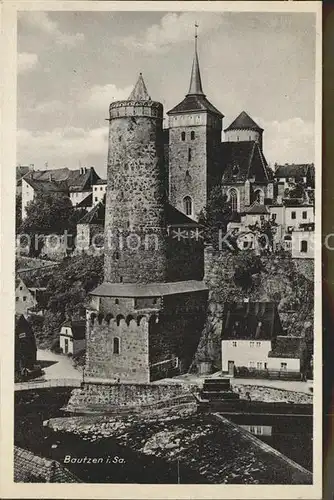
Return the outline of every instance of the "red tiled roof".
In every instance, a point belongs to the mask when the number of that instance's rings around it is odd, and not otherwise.
[[[259,145],[256,141],[232,141],[230,142],[222,142],[220,148],[220,154],[218,160],[222,173],[222,180],[223,184],[232,184],[236,182],[243,182],[254,177],[257,182],[267,182],[271,180],[267,171],[267,164]]]
[[[314,165],[312,164],[287,164],[283,165],[279,165],[276,167],[275,174],[274,174],[276,178],[294,177],[298,178],[299,177],[306,177],[309,172],[312,176],[312,169],[314,172]]]
[[[182,113],[208,111],[222,118],[224,115],[208,101],[205,95],[193,95],[189,94],[177,105],[166,113],[170,115]]]
[[[61,326],[71,328],[72,332],[73,338],[77,340],[84,339],[85,337],[86,328],[86,324],[85,320],[73,320],[69,319],[64,322]]]
[[[242,111],[239,115],[225,130],[225,132],[231,130],[253,130],[261,132],[263,131],[263,129],[257,125],[255,121],[244,111]]]
[[[273,358],[291,358],[300,359],[303,351],[305,348],[305,339],[301,337],[283,336],[278,336],[275,341],[273,349],[269,352],[268,357]]]
[[[259,202],[255,201],[251,206],[245,209],[245,213],[248,214],[269,214],[269,210],[265,205],[261,205]]]
[[[78,483],[83,482],[72,473],[58,462],[54,460],[47,459],[36,455],[29,451],[15,446],[14,449],[14,482],[23,482],[28,483],[32,482],[51,483]]]
[[[222,329],[222,340],[229,340],[233,339],[240,340],[270,340],[278,335],[282,334],[282,328],[275,302],[237,302],[235,303],[225,303],[223,316]]]

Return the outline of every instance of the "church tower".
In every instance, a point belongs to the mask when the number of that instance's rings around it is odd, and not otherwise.
[[[181,102],[167,113],[169,117],[169,195],[171,204],[191,218],[197,219],[200,212],[206,205],[210,190],[217,181],[216,155],[221,141],[222,123],[223,115],[207,99],[203,91],[200,70],[197,46],[197,31],[195,31],[195,48],[189,90],[182,102]]]

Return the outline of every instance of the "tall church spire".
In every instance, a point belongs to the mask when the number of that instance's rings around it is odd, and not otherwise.
[[[196,22],[195,24],[195,50],[192,68],[190,83],[189,90],[187,95],[204,95],[204,93],[202,87],[201,77],[200,72],[198,55],[197,50],[197,37],[198,39],[197,30],[198,26]]]

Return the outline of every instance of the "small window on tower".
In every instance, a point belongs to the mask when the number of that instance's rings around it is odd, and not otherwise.
[[[186,196],[183,200],[184,211],[186,215],[191,215],[192,213],[192,201],[190,197],[188,196]]]
[[[191,148],[189,148],[188,151],[188,161],[191,161],[192,155]]]
[[[194,140],[195,138],[195,132],[193,131],[191,131],[191,140]]]
[[[182,132],[181,135],[181,140],[184,141],[185,141],[186,134],[184,133],[186,132]]]

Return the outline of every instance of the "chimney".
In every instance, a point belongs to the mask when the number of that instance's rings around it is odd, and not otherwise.
[[[53,180],[52,175],[52,173],[50,172],[48,177],[50,182]]]
[[[30,164],[29,166],[29,170],[32,171],[34,170],[34,164]]]

